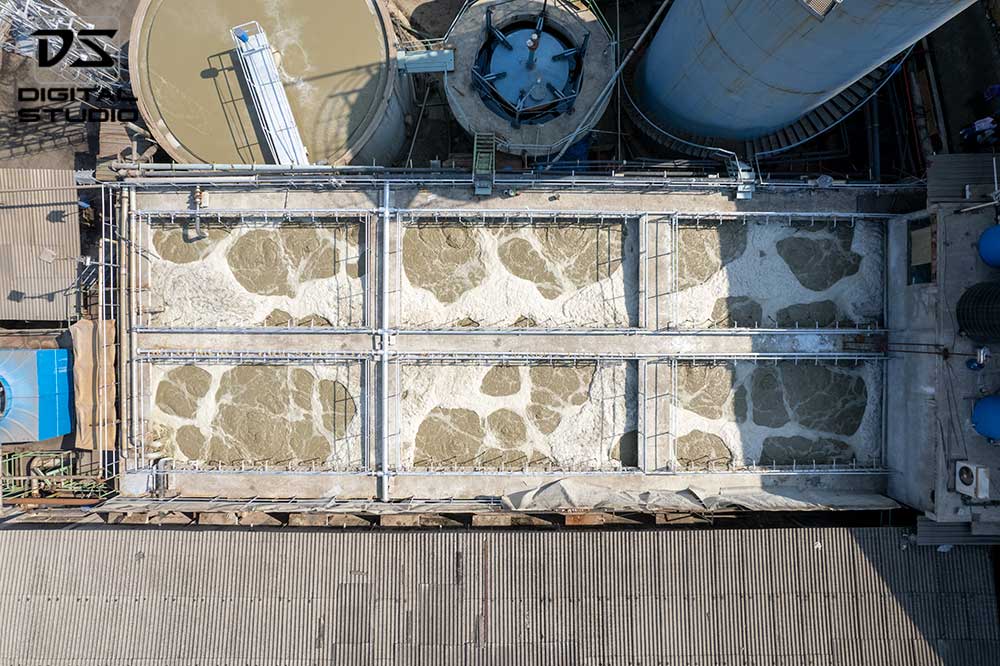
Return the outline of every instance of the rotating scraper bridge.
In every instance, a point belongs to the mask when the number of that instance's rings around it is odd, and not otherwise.
[[[754,210],[739,210],[724,193],[683,194],[529,189],[510,199],[473,200],[465,188],[385,181],[370,189],[303,175],[276,179],[269,187],[234,185],[231,175],[194,179],[174,174],[109,187],[107,249],[103,313],[119,322],[121,393],[121,492],[124,497],[307,502],[422,499],[485,506],[510,493],[569,478],[597,484],[606,491],[683,490],[696,483],[718,488],[814,479],[817,489],[879,493],[885,478],[884,390],[885,216],[856,213],[854,192],[772,197],[797,209],[768,211],[766,194]],[[805,291],[820,300],[800,304]]]

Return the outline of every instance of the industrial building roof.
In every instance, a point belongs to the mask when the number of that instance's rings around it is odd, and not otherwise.
[[[79,212],[76,193],[74,172],[69,170],[25,169],[0,169],[0,295],[0,319],[38,321],[65,321],[73,318],[76,305],[74,288],[78,275],[78,258],[80,254]]]
[[[0,532],[0,662],[7,664],[530,664],[882,664],[994,664],[1000,641],[989,551],[977,546],[945,552],[916,546],[901,528],[556,532],[225,531],[153,529],[79,529]]]
[[[995,189],[998,176],[995,164],[995,156],[987,153],[955,153],[935,155],[929,159],[927,178],[928,204],[955,203],[971,205],[979,203],[978,198]],[[967,187],[973,190],[967,192]],[[971,194],[974,200],[969,200]]]

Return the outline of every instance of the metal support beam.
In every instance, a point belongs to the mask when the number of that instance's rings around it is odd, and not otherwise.
[[[379,458],[379,484],[378,489],[380,500],[384,502],[390,501],[390,475],[388,449],[389,445],[389,421],[388,417],[389,403],[389,362],[391,339],[389,307],[389,296],[388,247],[392,212],[390,207],[391,197],[390,187],[388,183],[384,185],[382,212],[382,230],[379,248],[380,294],[379,343],[380,433],[378,440]]]

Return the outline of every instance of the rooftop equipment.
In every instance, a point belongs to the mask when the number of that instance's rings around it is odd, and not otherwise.
[[[309,163],[306,148],[303,143],[276,65],[272,49],[262,28],[255,20],[231,29],[231,33],[255,114],[260,126],[273,162],[277,164],[305,165]]]
[[[989,467],[972,463],[968,461],[958,461],[955,466],[955,488],[958,493],[979,500],[989,500]]]
[[[973,341],[982,344],[1000,342],[1000,283],[992,282],[976,284],[965,291],[959,300],[957,307],[958,327],[961,333]]]
[[[650,123],[696,144],[727,145],[758,154],[792,147],[831,127],[866,102],[896,68],[882,65],[971,5],[975,0],[687,0],[673,3],[639,65],[635,77],[635,101],[641,113]]]

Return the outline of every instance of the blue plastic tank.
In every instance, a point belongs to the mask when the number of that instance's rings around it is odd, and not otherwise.
[[[981,435],[992,441],[1000,441],[1000,396],[989,396],[977,400],[973,408],[972,421],[975,430]]]
[[[985,263],[993,267],[1000,267],[1000,225],[993,225],[986,229],[981,235],[978,241],[978,249],[980,256]]]
[[[16,350],[0,349],[0,432],[0,444],[41,441],[71,433],[73,425],[72,367],[68,349]]]

